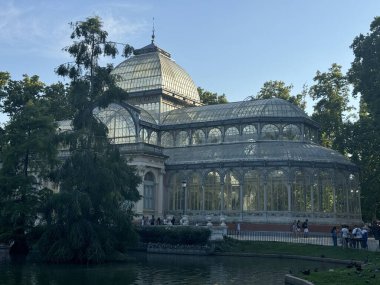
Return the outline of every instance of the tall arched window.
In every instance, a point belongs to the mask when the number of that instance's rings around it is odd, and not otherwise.
[[[144,194],[143,199],[144,209],[150,210],[154,210],[155,206],[155,194],[156,190],[155,183],[155,179],[154,175],[150,172],[148,172],[144,177]]]
[[[221,202],[221,194],[220,177],[218,173],[214,171],[208,173],[206,178],[204,187],[205,195],[205,210],[213,211],[220,210]]]
[[[257,130],[255,126],[253,125],[248,125],[244,127],[242,133],[242,140],[245,141],[253,141],[257,139]]]
[[[133,143],[136,142],[136,129],[135,124],[128,110],[119,105],[113,103],[108,106],[109,107],[102,109],[96,107],[93,111],[94,116],[99,119],[102,123],[106,125],[108,132],[107,136],[113,144]]]
[[[253,211],[262,211],[264,208],[264,198],[263,187],[260,187],[260,174],[256,171],[250,171],[245,174],[244,178],[243,203],[243,210],[248,212]]]
[[[229,127],[225,132],[225,142],[233,142],[238,141],[240,140],[240,136],[239,131],[236,127]]]
[[[334,207],[334,187],[333,185],[331,173],[327,172],[321,172],[319,177],[318,190],[320,197],[321,195],[321,201],[320,210],[327,213],[333,213]]]
[[[307,203],[310,204],[310,196],[307,197],[306,186],[305,181],[305,177],[304,173],[300,171],[296,171],[294,177],[294,182],[292,186],[292,210],[295,211],[302,211],[302,212],[306,211],[307,206],[306,208]]]
[[[279,131],[278,127],[272,124],[266,124],[268,125],[264,125],[261,130],[261,139],[266,140],[277,140],[279,136]]]
[[[346,181],[345,177],[340,173],[338,173],[335,177],[335,184],[336,188],[335,189],[335,194],[336,212],[339,213],[346,213],[347,211],[347,198]]]
[[[218,143],[222,142],[222,134],[219,128],[214,128],[210,130],[208,136],[208,143]]]
[[[187,205],[189,210],[193,210],[198,211],[202,210],[202,197],[201,178],[197,173],[193,173],[189,178],[187,184],[187,189],[188,193],[187,195],[188,201]]]
[[[171,133],[167,132],[163,132],[161,138],[161,146],[166,147],[170,147],[174,146],[174,142],[173,135]]]
[[[183,206],[183,198],[184,200],[183,193],[181,183],[181,179],[179,174],[176,173],[172,175],[172,176],[169,183],[169,210],[182,210]]]
[[[149,137],[149,144],[152,144],[157,145],[157,132],[153,131],[152,131]]]
[[[185,131],[179,131],[181,132],[177,133],[176,140],[176,146],[185,146],[189,145],[189,136],[187,132]]]
[[[143,128],[143,129],[140,130],[140,138],[142,142],[148,143],[148,132],[147,130]]]
[[[266,191],[267,189],[267,207],[268,211],[288,211],[288,195],[285,178],[284,172],[280,170],[276,170],[271,172],[268,176],[268,181]]]
[[[205,134],[203,130],[197,130],[193,132],[192,137],[192,143],[193,145],[197,145],[204,144],[206,139],[205,138]]]
[[[240,184],[235,174],[231,172],[228,172],[225,178],[224,197],[224,204],[225,210],[230,211],[236,211],[240,210]]]

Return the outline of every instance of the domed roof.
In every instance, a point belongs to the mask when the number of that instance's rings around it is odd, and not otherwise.
[[[306,113],[301,109],[288,101],[277,98],[272,98],[270,99],[258,99],[247,101],[229,103],[196,107],[192,107],[177,109],[167,112],[167,113],[162,122],[163,125],[186,124],[190,123],[218,121],[235,119],[250,118],[284,118],[303,119],[312,122]]]
[[[161,90],[166,91],[167,94],[178,96],[183,99],[188,100],[199,105],[200,100],[196,85],[186,71],[173,61],[169,53],[159,48],[153,43],[152,43],[142,48],[134,51],[134,56],[124,61],[115,68],[111,73],[118,76],[117,83],[120,87],[130,93],[135,92],[142,92],[154,90]]]

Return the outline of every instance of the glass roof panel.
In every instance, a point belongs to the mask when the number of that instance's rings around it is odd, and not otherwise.
[[[212,163],[218,162],[257,161],[298,161],[314,163],[320,162],[333,164],[336,163],[345,165],[354,166],[354,164],[347,160],[344,156],[333,150],[325,148],[319,145],[299,142],[277,141],[268,141],[266,142],[242,142],[229,144],[211,145],[200,145],[189,147],[192,149],[176,148],[170,148],[164,149],[164,154],[169,157],[166,161],[166,165],[187,164]]]
[[[191,107],[178,109],[167,112],[163,117],[163,125],[182,124],[189,123],[226,120],[241,118],[249,118],[258,117],[262,118],[269,117],[283,118],[290,117],[300,117],[309,118],[305,112],[288,101],[276,98],[268,99],[247,101],[197,107]]]

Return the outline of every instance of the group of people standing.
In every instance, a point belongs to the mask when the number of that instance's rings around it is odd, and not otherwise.
[[[172,225],[176,224],[175,223],[175,219],[173,215],[173,218],[169,221],[170,220],[165,219],[161,219],[159,216],[156,220],[153,214],[150,219],[148,216],[142,216],[141,221],[141,226],[150,225],[165,225],[169,224],[170,221]]]
[[[292,225],[292,232],[296,235],[300,235],[303,231],[303,235],[306,239],[308,237],[309,229],[308,223],[308,219],[305,219],[305,221],[301,223],[301,221],[300,220],[296,221],[295,219]]]
[[[368,247],[368,231],[366,227],[360,227],[356,225],[352,228],[346,225],[342,225],[340,231],[335,225],[331,230],[331,234],[334,246],[338,246],[338,237],[340,237],[342,242],[342,246],[345,248],[360,248],[367,249]]]

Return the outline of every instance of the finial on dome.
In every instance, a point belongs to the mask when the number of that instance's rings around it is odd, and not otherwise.
[[[155,35],[154,20],[154,16],[153,18],[153,22],[152,37],[152,41],[151,39],[152,45],[154,43]]]

